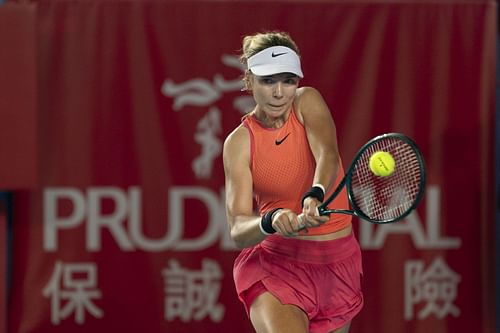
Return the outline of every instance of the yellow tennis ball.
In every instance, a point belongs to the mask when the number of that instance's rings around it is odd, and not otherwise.
[[[395,161],[393,157],[390,153],[383,151],[377,151],[370,157],[369,162],[369,167],[372,172],[377,176],[386,177],[391,175],[395,170],[396,164],[395,166]]]

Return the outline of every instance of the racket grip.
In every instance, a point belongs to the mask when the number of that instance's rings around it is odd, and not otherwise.
[[[331,213],[327,211],[327,207],[320,206],[319,205],[318,210],[319,215],[325,216],[329,216]]]
[[[305,218],[304,219],[304,214],[299,214],[297,217],[299,223],[299,227],[298,231],[302,231],[302,230],[306,229],[306,228],[304,220]]]
[[[297,216],[297,218],[299,223],[299,227],[298,231],[302,231],[302,230],[306,229],[305,221],[305,217],[303,213],[302,213]],[[331,214],[328,212],[325,213],[323,208],[321,207],[316,207],[318,215],[329,215],[328,216]],[[322,214],[322,210],[323,210],[323,214]]]

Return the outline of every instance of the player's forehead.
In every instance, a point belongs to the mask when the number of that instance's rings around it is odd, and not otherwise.
[[[287,72],[283,73],[279,73],[271,75],[261,76],[256,76],[260,79],[269,79],[281,81],[281,80],[296,79],[300,79],[298,76],[292,73],[288,73]]]

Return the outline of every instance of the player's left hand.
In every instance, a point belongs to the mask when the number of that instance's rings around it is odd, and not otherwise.
[[[302,214],[301,222],[305,228],[312,228],[320,226],[329,220],[329,216],[321,216],[319,213],[318,208],[321,202],[315,198],[311,197],[304,198],[303,206],[303,210]]]

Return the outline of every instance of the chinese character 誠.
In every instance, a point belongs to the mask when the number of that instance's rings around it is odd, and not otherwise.
[[[192,321],[193,320],[198,321],[208,317],[214,322],[220,322],[223,318],[225,309],[223,305],[217,303],[221,287],[222,272],[217,262],[205,258],[202,262],[202,269],[198,271],[194,271],[183,268],[176,260],[170,260],[167,267],[162,271],[165,284],[165,320],[171,321],[177,318],[184,322]]]

